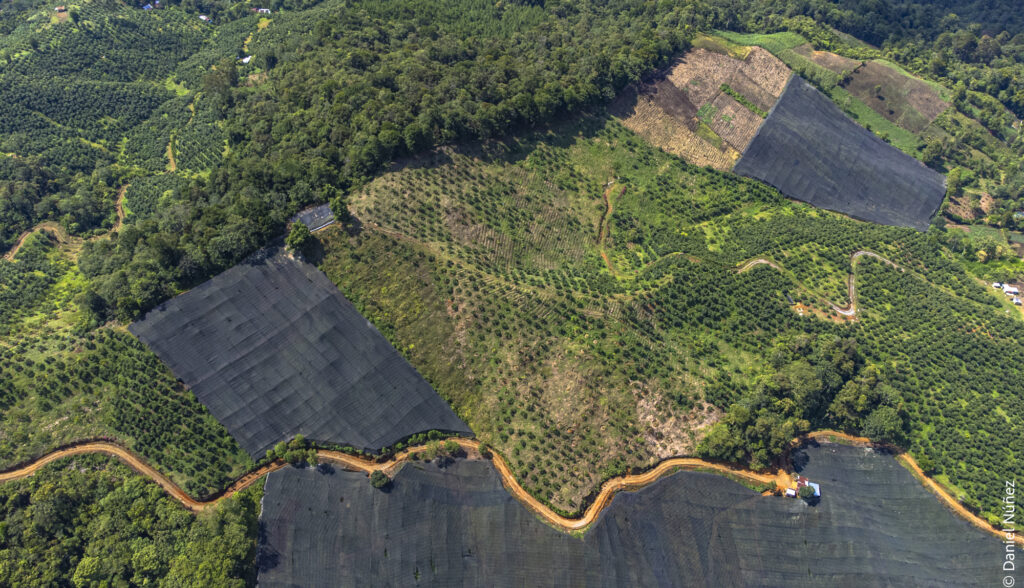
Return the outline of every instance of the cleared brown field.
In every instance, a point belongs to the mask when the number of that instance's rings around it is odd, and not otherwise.
[[[845,72],[852,72],[862,65],[860,61],[842,56],[826,51],[817,51],[813,49],[812,45],[808,43],[797,47],[793,49],[794,52],[809,59],[816,64],[838,74]]]
[[[783,62],[761,47],[754,47],[741,67],[740,71],[769,93],[776,98],[780,97],[785,88],[790,76],[790,70]]]
[[[698,165],[709,165],[721,170],[729,170],[752,139],[763,121],[762,117],[723,91],[726,85],[763,111],[769,111],[783,91],[791,73],[781,61],[760,47],[719,46],[709,40],[683,56],[664,77],[655,82],[624,93],[612,108],[612,113],[621,119],[624,125],[664,150]]]
[[[904,128],[913,132],[921,132],[944,111],[951,105],[941,98],[937,90],[925,82],[905,75],[895,69],[878,62],[868,62],[853,72],[849,81],[845,86],[847,90],[885,118]]]
[[[618,100],[612,109],[612,113],[620,119],[626,127],[644,137],[652,144],[671,154],[679,156],[696,165],[713,167],[720,170],[730,170],[740,153],[734,150],[720,150],[697,135],[695,118],[682,118],[672,115],[658,105],[650,94],[632,94],[635,100]]]
[[[717,134],[730,146],[739,153],[749,144],[763,119],[725,93],[720,93],[711,104],[715,109],[715,113],[709,126]]]

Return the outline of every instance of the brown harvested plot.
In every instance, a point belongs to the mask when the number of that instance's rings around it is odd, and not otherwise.
[[[861,65],[860,61],[842,56],[826,51],[817,51],[813,49],[812,45],[809,43],[797,47],[793,49],[794,52],[807,58],[816,64],[838,74],[845,72],[851,73]]]
[[[738,152],[742,151],[751,141],[763,119],[728,95],[723,93],[718,95],[712,103],[716,111],[710,125],[713,131],[717,134]]]
[[[761,86],[747,75],[743,70],[738,70],[730,78],[727,84],[734,90],[748,99],[759,108],[767,112],[775,103],[779,97],[780,93],[773,93]]]
[[[672,116],[653,102],[649,95],[639,95],[631,107],[613,108],[613,114],[619,117],[626,127],[642,136],[654,145],[669,153],[679,156],[696,165],[713,167],[720,170],[729,170],[739,153],[732,154],[721,151],[702,139],[690,127],[694,119],[682,119]]]
[[[790,76],[790,71],[783,63],[762,48],[735,46],[731,52],[713,44],[716,39],[708,37],[704,45],[689,52],[660,80],[635,90],[625,92],[612,108],[612,113],[621,119],[624,125],[664,150],[698,165],[709,165],[720,170],[729,170],[753,138],[764,119],[724,92],[721,87],[727,86],[764,111],[770,110],[782,93]]]
[[[710,52],[703,49],[697,49],[687,53],[671,71],[666,77],[671,83],[685,92],[693,103],[698,107],[711,101],[720,91],[721,84],[727,83],[743,62],[725,55]]]
[[[908,76],[897,70],[881,63],[872,61],[854,71],[845,87],[848,91],[891,122],[913,132],[921,132],[944,111],[951,105],[941,98],[937,90],[925,82]]]
[[[654,104],[663,109],[665,113],[684,122],[692,130],[696,130],[698,109],[691,101],[685,92],[681,90],[669,81],[664,79],[655,83],[650,92],[645,92],[645,95],[650,97]]]
[[[761,47],[754,47],[741,67],[740,71],[775,98],[780,97],[785,88],[790,76],[790,70],[783,62]]]

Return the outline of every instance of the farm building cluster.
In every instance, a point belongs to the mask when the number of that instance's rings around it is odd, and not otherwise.
[[[1019,286],[1005,283],[996,282],[992,284],[993,288],[1002,290],[1005,295],[1011,298],[1013,304],[1017,306],[1022,306],[1022,301],[1020,297],[1020,290]]]
[[[807,487],[813,489],[814,494],[812,495],[816,498],[820,498],[821,495],[820,484],[811,481],[807,478],[803,476],[796,476],[795,481],[795,485],[785,490],[785,496],[793,498],[798,497],[800,489]]]

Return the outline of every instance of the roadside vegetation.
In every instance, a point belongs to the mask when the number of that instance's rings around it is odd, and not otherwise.
[[[0,292],[4,300],[0,320],[0,469],[38,456],[64,444],[95,437],[113,438],[145,457],[191,493],[202,496],[217,491],[252,465],[248,457],[189,391],[184,389],[163,363],[132,336],[118,326],[88,324],[86,282],[67,251],[51,242],[49,233],[41,232],[29,236],[13,261],[0,260],[0,276],[5,287]]]
[[[0,584],[7,586],[129,586],[195,586],[242,587],[254,584],[261,486],[257,485],[198,515],[184,510],[157,486],[111,458],[100,456],[78,456],[53,463],[29,478],[0,485]]]

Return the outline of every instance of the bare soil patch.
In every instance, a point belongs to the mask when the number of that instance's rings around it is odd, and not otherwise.
[[[694,120],[677,118],[666,112],[646,96],[640,95],[633,105],[622,109],[613,108],[613,113],[620,118],[625,126],[645,138],[654,145],[669,153],[679,156],[696,165],[713,167],[720,170],[729,170],[735,161],[727,154],[700,138],[690,125],[696,126]]]
[[[698,165],[709,165],[721,170],[729,170],[753,138],[764,119],[721,90],[726,85],[762,110],[769,111],[781,95],[790,76],[790,71],[782,62],[763,49],[756,47],[731,52],[713,47],[698,47],[681,58],[664,77],[650,84],[625,92],[613,106],[611,111],[629,128],[662,149]]]
[[[853,72],[845,88],[885,118],[904,128],[913,132],[921,132],[944,111],[949,107],[949,103],[943,100],[936,89],[924,82],[903,74],[895,69],[878,62],[868,62]]]
[[[795,48],[794,52],[809,59],[816,64],[838,74],[845,72],[852,72],[862,65],[860,61],[842,56],[826,51],[817,51],[813,49],[812,45],[808,43]]]
[[[981,216],[988,215],[996,203],[989,193],[974,194],[966,193],[959,196],[951,196],[949,203],[949,212],[965,220],[974,220]]]

